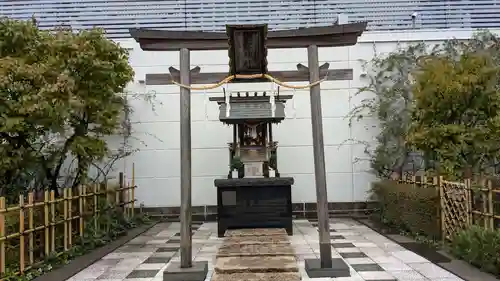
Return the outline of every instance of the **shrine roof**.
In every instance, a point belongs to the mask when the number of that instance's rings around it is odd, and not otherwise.
[[[306,47],[310,45],[315,45],[319,47],[347,46],[356,44],[358,38],[366,28],[368,22],[359,22],[355,23],[317,27],[300,28],[289,30],[276,30],[267,32],[266,48],[293,48]],[[187,48],[193,50],[215,50],[228,49],[228,34],[221,32],[185,31],[157,30],[144,29],[130,29],[130,34],[141,46],[142,50],[173,51],[183,48]]]

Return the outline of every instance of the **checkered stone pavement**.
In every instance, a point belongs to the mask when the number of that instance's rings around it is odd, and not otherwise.
[[[404,248],[360,223],[347,219],[332,219],[330,224],[332,248],[332,257],[344,259],[351,269],[351,276],[339,278],[309,278],[304,269],[304,259],[319,258],[319,240],[318,233],[315,223],[305,220],[294,220],[294,235],[289,238],[294,249],[302,280],[331,281],[463,281],[461,279],[424,258]],[[169,262],[180,260],[179,252],[180,242],[179,237],[180,223],[161,223],[156,225],[144,234],[134,239],[66,281],[163,281],[163,272]],[[193,226],[193,257],[195,261],[208,261],[209,272],[206,281],[210,281],[218,249],[223,244],[223,238],[217,238],[217,225],[214,221]]]

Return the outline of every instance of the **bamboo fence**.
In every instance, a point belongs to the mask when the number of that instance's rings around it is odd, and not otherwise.
[[[440,203],[439,214],[441,231],[443,239],[450,239],[455,233],[472,225],[477,225],[489,229],[500,229],[500,186],[490,179],[467,179],[460,181],[451,181],[445,180],[442,176],[438,177],[414,176],[405,176],[400,182],[413,185],[422,188],[435,188],[440,199]]]
[[[61,190],[62,196],[56,198],[54,191],[44,191],[42,196],[38,193],[30,192],[26,195],[19,195],[18,204],[6,206],[6,201],[4,197],[0,197],[0,281],[7,271],[21,274],[33,267],[42,264],[46,258],[63,254],[71,249],[84,236],[85,228],[93,224],[93,231],[106,228],[106,225],[96,219],[99,214],[104,215],[117,210],[126,217],[133,217],[135,206],[135,184],[134,171],[132,171],[132,183],[124,184],[124,175],[120,172],[120,183],[113,186],[106,183],[88,185],[75,188],[65,188]],[[44,198],[34,199],[38,197]]]

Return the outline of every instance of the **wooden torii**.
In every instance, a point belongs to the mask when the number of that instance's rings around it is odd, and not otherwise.
[[[181,264],[172,263],[165,271],[163,280],[189,280],[193,281],[204,280],[208,271],[206,262],[192,262],[191,211],[191,111],[190,92],[192,84],[210,84],[228,77],[228,72],[202,73],[199,66],[190,69],[190,50],[229,50],[231,74],[239,73],[234,69],[248,64],[252,59],[261,60],[256,65],[251,61],[251,66],[258,66],[257,69],[243,71],[242,74],[267,74],[282,82],[309,81],[312,85],[310,91],[311,115],[316,186],[320,252],[320,260],[305,260],[305,266],[309,277],[335,277],[350,276],[349,269],[342,259],[332,259],[330,239],[323,135],[321,102],[319,81],[321,76],[324,80],[353,80],[353,69],[329,69],[328,62],[319,67],[318,47],[334,47],[355,45],[367,26],[366,22],[320,27],[301,28],[293,30],[267,31],[267,25],[237,26],[227,26],[228,33],[215,32],[130,29],[131,36],[139,43],[142,50],[149,51],[180,51],[180,69],[169,68],[170,73],[158,74],[146,74],[146,85],[162,85],[179,84],[180,88],[181,188],[181,209],[180,213],[181,227]],[[298,63],[296,71],[281,71],[267,72],[267,48],[308,48],[308,67]],[[239,46],[230,46],[230,42],[237,42],[234,36],[239,36],[243,39],[252,41],[252,52],[240,52],[239,48],[250,48],[239,41]],[[246,62],[240,61],[238,57],[245,57]],[[259,32],[263,26],[265,26],[265,33]],[[260,38],[261,34],[266,34],[264,38]]]

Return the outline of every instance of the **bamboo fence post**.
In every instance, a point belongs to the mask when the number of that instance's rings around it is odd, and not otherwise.
[[[56,233],[55,226],[55,195],[54,191],[51,191],[50,194],[51,213],[51,250],[54,254],[55,250],[55,231]]]
[[[467,214],[467,218],[466,223],[467,221],[467,226],[470,226],[472,223],[472,195],[471,197],[472,191],[472,183],[471,178],[467,178],[465,182],[466,199],[467,209],[466,207]]]
[[[105,192],[106,197],[107,207],[106,212],[108,215],[108,217],[110,217],[109,214],[114,207],[112,204],[112,194],[111,189],[107,182],[107,180],[104,180],[104,184],[106,193]],[[108,231],[110,230],[110,226],[111,222],[108,218],[106,225],[107,232]]]
[[[123,194],[122,190],[123,190],[125,184],[124,181],[125,177],[123,172],[120,172],[119,175],[119,181],[118,198],[117,196],[119,204],[118,205],[123,213],[124,209],[125,206],[122,203],[124,202],[123,198]]]
[[[119,191],[121,184],[120,184],[117,189],[116,187],[114,190],[115,203],[114,207],[116,211],[117,210],[119,209],[120,200],[120,196]],[[120,174],[120,178],[122,176],[121,172]]]
[[[81,185],[79,185],[78,188],[78,195],[79,221],[79,233],[81,238],[83,238],[84,234],[84,223],[83,204],[83,189]]]
[[[132,163],[132,186],[131,195],[132,199],[131,206],[131,212],[133,218],[135,215],[135,165],[136,164]]]
[[[44,191],[44,238],[45,243],[44,247],[45,251],[45,257],[48,257],[50,253],[50,234],[49,213],[49,193],[48,191]]]
[[[131,213],[130,202],[131,202],[130,197],[130,190],[131,188],[130,181],[127,182],[126,197],[126,205],[127,209],[126,216],[130,218],[131,217]]]
[[[68,240],[68,247],[71,247],[72,245],[72,237],[73,233],[72,220],[73,220],[72,207],[73,197],[72,192],[72,188],[70,187],[67,192],[68,200],[68,220],[69,218],[68,225],[68,235],[69,233]]]
[[[28,195],[28,205],[30,206],[28,212],[28,225],[30,233],[29,234],[29,257],[30,265],[34,265],[34,227],[33,222],[34,196],[32,191]]]
[[[95,184],[92,185],[93,189],[93,200],[94,206],[93,210],[94,216],[94,230],[95,234],[97,234],[98,226],[98,221],[96,217],[98,213],[98,208],[97,185]]]
[[[19,249],[20,256],[19,260],[20,264],[19,265],[21,275],[24,272],[25,268],[25,247],[24,242],[25,244],[24,233],[24,224],[25,220],[24,215],[24,195],[19,195],[19,238],[20,242]]]
[[[492,181],[490,180],[488,180],[488,186],[487,184],[488,192],[487,190],[488,194],[488,212],[489,224],[489,228],[493,230],[494,229],[495,213],[493,201],[493,188]]]
[[[64,235],[63,239],[64,251],[67,251],[68,249],[68,223],[67,225],[68,219],[68,211],[67,192],[67,188],[64,188],[63,191],[63,215],[64,223],[63,221],[64,231]]]
[[[446,241],[446,231],[445,212],[445,197],[444,192],[445,192],[443,184],[443,177],[441,176],[439,176],[438,181],[439,194],[440,202],[440,212],[442,237],[443,242],[445,239]]]
[[[4,197],[0,197],[0,247],[0,274],[6,273],[5,272],[5,240],[2,239],[4,239],[6,235],[5,226],[5,212],[4,214],[5,208],[5,199]]]

